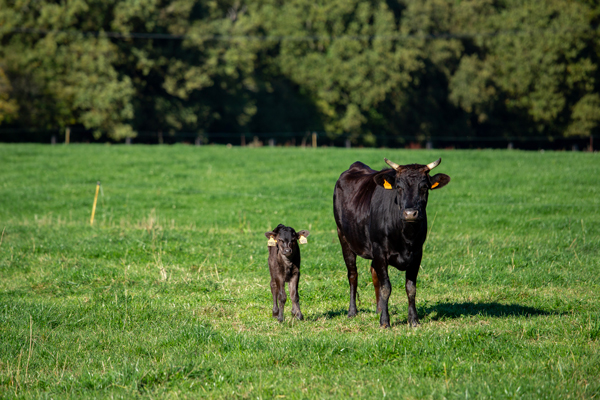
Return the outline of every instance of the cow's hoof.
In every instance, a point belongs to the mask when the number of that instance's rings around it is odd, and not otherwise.
[[[349,311],[348,314],[348,318],[352,318],[356,316],[357,315],[357,311],[355,310],[351,311]]]
[[[391,326],[387,323],[383,323],[385,324],[381,324],[380,327],[382,329],[389,329],[390,327]]]
[[[415,320],[413,321],[409,321],[408,324],[410,327],[419,327],[420,325],[419,321]]]
[[[298,313],[294,316],[299,320],[303,320],[303,316],[302,313],[298,312],[300,313]]]

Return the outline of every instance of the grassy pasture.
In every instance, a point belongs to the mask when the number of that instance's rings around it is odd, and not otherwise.
[[[348,398],[600,398],[600,186],[599,154],[563,152],[400,150],[194,147],[188,146],[0,145],[0,398]],[[406,326],[407,304],[402,273],[390,268],[393,290],[390,300],[391,330],[380,330],[366,260],[359,260],[359,316],[347,319],[348,284],[332,215],[332,188],[340,173],[358,159],[375,168],[384,168],[383,156],[399,163],[428,163],[442,156],[443,162],[436,170],[452,176],[450,185],[429,195],[429,235],[418,283],[417,308],[422,325],[414,330]],[[290,318],[291,302],[286,305],[286,319],[282,325],[272,318],[265,232],[280,223],[311,231],[308,245],[302,246],[300,296],[305,322]],[[96,180],[103,182],[93,228],[89,222]]]

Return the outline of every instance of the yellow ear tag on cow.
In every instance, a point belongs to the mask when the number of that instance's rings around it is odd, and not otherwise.
[[[431,187],[433,189],[439,185],[439,182],[435,182]]]
[[[385,189],[392,189],[392,185],[386,180],[384,178],[384,183],[383,185]]]
[[[305,236],[301,235],[299,239],[299,243],[302,244],[306,244],[307,242],[307,238]]]
[[[274,238],[272,235],[268,241],[268,245],[269,247],[273,247],[276,246],[276,242],[277,242]]]

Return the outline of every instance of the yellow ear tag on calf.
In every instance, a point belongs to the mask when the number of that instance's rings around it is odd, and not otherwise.
[[[439,185],[439,182],[435,182],[431,187],[433,189]]]
[[[306,244],[307,242],[307,238],[305,236],[301,235],[299,239],[299,243],[302,244]]]
[[[273,247],[276,246],[276,242],[277,242],[274,238],[272,235],[268,241],[268,245],[269,247]]]
[[[392,189],[392,185],[386,180],[384,178],[384,183],[383,185],[385,189]]]

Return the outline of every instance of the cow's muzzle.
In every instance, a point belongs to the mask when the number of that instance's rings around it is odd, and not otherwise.
[[[419,218],[419,211],[415,209],[407,209],[403,211],[403,217],[404,221],[409,222],[414,222],[418,220]]]

